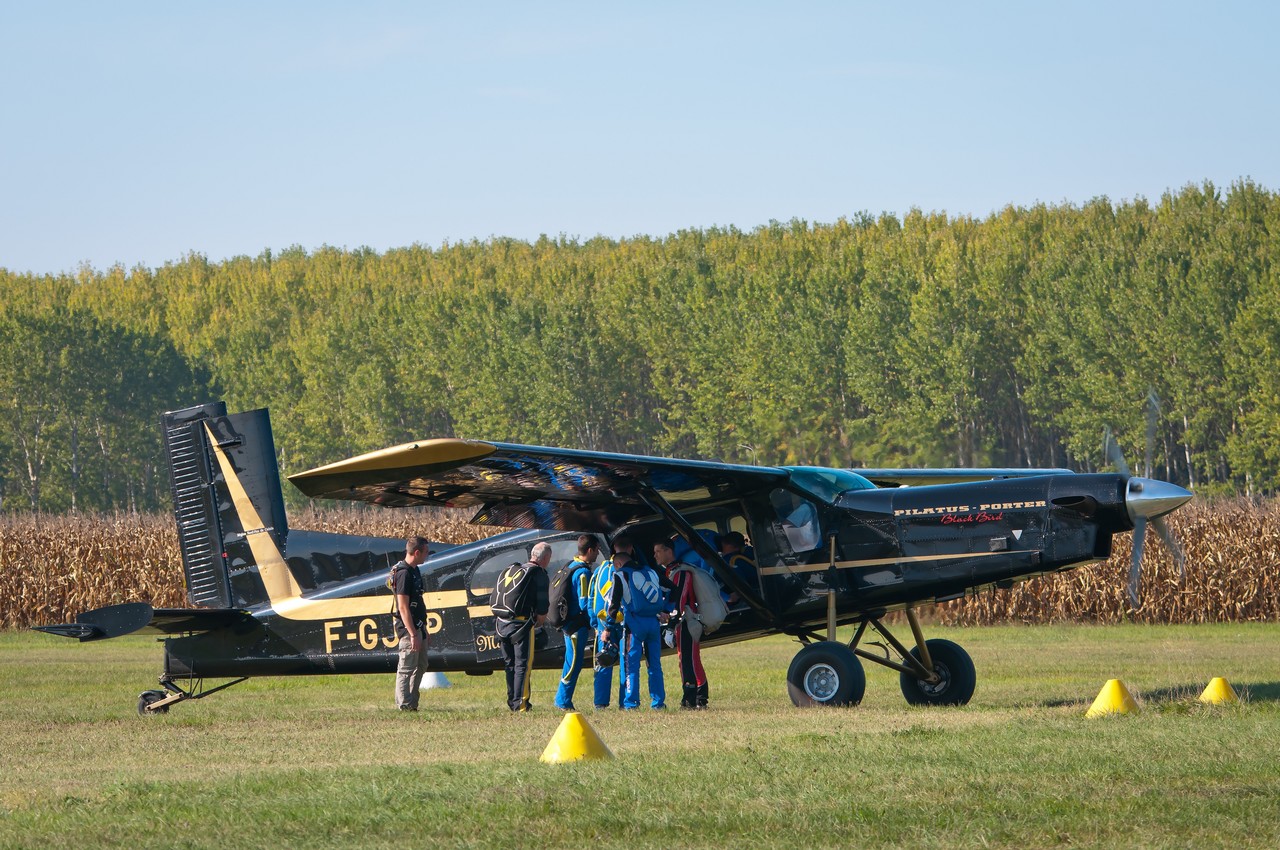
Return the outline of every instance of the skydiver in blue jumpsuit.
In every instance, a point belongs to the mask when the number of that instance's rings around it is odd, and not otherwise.
[[[615,576],[614,555],[598,566],[592,574],[589,587],[589,612],[596,631],[594,677],[594,707],[598,709],[609,708],[613,678],[613,665],[600,665],[599,660],[606,647],[611,644],[615,653],[620,654],[625,645],[625,635],[622,612],[616,609],[611,616],[608,611],[615,587]],[[625,553],[629,556],[632,550],[632,544],[626,536],[620,536],[613,541],[614,553]],[[619,675],[619,707],[623,704],[625,676]]]
[[[653,568],[635,561],[628,553],[619,552],[614,555],[615,575],[606,620],[609,624],[621,613],[628,638],[625,655],[625,684],[622,709],[635,709],[639,707],[639,671],[642,657],[647,660],[650,708],[665,709],[665,688],[661,663],[661,639],[660,624],[667,621],[666,596],[673,586]],[[607,637],[612,628],[606,630]]]
[[[587,643],[592,629],[589,613],[591,568],[598,555],[599,541],[594,535],[581,535],[578,539],[578,554],[571,563],[571,572],[565,593],[574,595],[577,601],[577,611],[572,614],[573,621],[564,623],[565,661],[555,699],[555,706],[561,710],[574,711],[573,699],[578,679],[584,663]]]

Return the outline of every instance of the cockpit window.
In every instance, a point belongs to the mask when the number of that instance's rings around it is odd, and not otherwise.
[[[875,485],[862,476],[849,470],[814,467],[806,467],[790,466],[785,468],[790,472],[791,482],[824,502],[831,503],[842,493],[853,490],[875,489]]]
[[[779,523],[793,552],[797,554],[814,550],[821,541],[821,528],[818,512],[813,503],[799,494],[788,489],[778,488],[771,492],[769,497]]]

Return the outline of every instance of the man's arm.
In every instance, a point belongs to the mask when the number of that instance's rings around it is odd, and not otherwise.
[[[549,578],[545,569],[535,566],[532,578],[534,582],[534,605],[535,625],[540,627],[544,624],[549,606]]]
[[[579,568],[574,574],[576,581],[576,585],[575,590],[577,597],[580,610],[585,613],[589,613],[590,607],[590,593],[589,589],[590,579],[590,571],[584,568]]]
[[[396,593],[396,602],[401,621],[410,637],[412,651],[420,651],[421,636],[413,621],[410,609],[409,595],[402,593]]]
[[[622,583],[623,579],[621,570],[615,570],[610,589],[610,598],[606,607],[605,634],[609,634],[617,624],[616,620],[621,608],[623,593]]]

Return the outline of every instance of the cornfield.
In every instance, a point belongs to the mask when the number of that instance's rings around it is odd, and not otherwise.
[[[1106,563],[1049,576],[936,606],[929,619],[943,624],[1040,623],[1059,621],[1181,623],[1280,619],[1280,501],[1259,506],[1241,501],[1206,505],[1191,504],[1167,518],[1186,553],[1186,576],[1181,580],[1173,560],[1153,532],[1148,534],[1143,565],[1142,608],[1131,611],[1125,593],[1132,535],[1116,536],[1113,555]],[[123,602],[148,601],[156,607],[182,607],[187,603],[173,517],[168,514],[80,515],[12,515],[0,517],[0,628],[10,629],[73,621],[78,612]],[[310,510],[290,518],[292,527],[399,538],[417,533],[447,543],[465,543],[485,537],[494,530],[468,525],[462,513],[342,509]]]
[[[1172,556],[1151,528],[1147,530],[1142,561],[1140,609],[1131,611],[1126,592],[1132,549],[1132,533],[1114,536],[1112,556],[1104,563],[1056,574],[935,606],[936,621],[946,624],[973,625],[999,623],[1096,622],[1192,623],[1280,620],[1280,501],[1260,505],[1238,501],[1204,505],[1193,502],[1165,519],[1186,554],[1185,575],[1181,576]]]

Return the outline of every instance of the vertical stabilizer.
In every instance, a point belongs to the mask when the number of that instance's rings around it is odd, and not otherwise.
[[[270,534],[278,548],[283,549],[288,530],[269,419],[266,409],[227,415],[224,403],[218,402],[164,414],[162,421],[189,602],[198,607],[252,607],[268,601],[247,538],[255,534]]]

